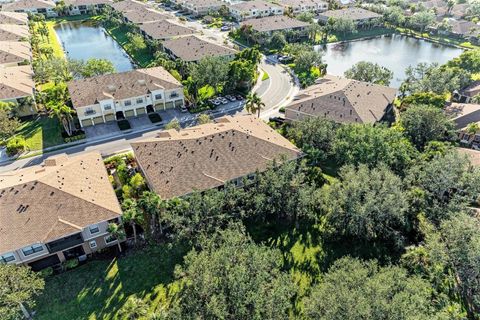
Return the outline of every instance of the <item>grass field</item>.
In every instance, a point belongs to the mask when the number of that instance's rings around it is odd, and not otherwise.
[[[181,263],[185,250],[179,246],[173,249],[163,245],[136,252],[123,258],[91,261],[84,265],[56,276],[47,279],[45,292],[37,300],[37,314],[34,319],[43,320],[74,320],[119,319],[118,312],[130,296],[134,296],[147,302],[150,307],[149,314],[160,310],[169,303],[169,298],[175,290],[173,275],[175,265]]]
[[[26,145],[27,149],[31,151],[42,150],[46,148],[61,144],[64,142],[61,133],[61,128],[57,118],[40,117],[36,119],[24,122],[21,126],[17,131],[17,135],[20,135],[24,137],[26,141]]]

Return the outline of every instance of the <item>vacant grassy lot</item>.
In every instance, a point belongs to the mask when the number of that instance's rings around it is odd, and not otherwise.
[[[179,247],[171,249],[165,245],[161,245],[143,250],[122,258],[97,261],[91,261],[84,265],[56,276],[47,279],[45,291],[37,301],[37,314],[35,318],[39,320],[67,320],[119,319],[118,312],[130,296],[134,296],[143,300],[150,305],[150,313],[161,310],[169,302],[169,298],[175,289],[173,274],[175,265],[181,263],[185,250]]]
[[[24,122],[21,127],[17,131],[17,135],[24,137],[26,141],[26,145],[27,149],[31,151],[40,150],[57,145],[64,143],[61,133],[61,126],[56,118],[40,117],[39,118],[32,120]]]

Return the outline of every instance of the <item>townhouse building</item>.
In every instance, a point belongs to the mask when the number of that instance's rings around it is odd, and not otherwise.
[[[114,2],[111,0],[64,0],[65,4],[68,8],[68,15],[82,15],[98,13],[102,10],[108,5],[112,4]]]
[[[46,17],[56,17],[59,15],[55,9],[56,6],[54,2],[50,0],[18,0],[4,5],[3,4],[2,11],[16,12],[19,13],[42,14]]]
[[[250,19],[269,16],[276,15],[284,15],[284,9],[282,6],[269,2],[261,0],[253,0],[251,1],[246,1],[231,5],[229,9],[231,16],[238,21],[242,21]]]
[[[121,209],[109,179],[100,154],[96,151],[78,156],[59,155],[46,159],[43,164],[0,174],[0,263],[5,263],[30,266],[34,271],[57,265],[68,259],[83,259],[100,249],[118,244],[118,240],[107,231],[109,223],[120,223]]]
[[[19,117],[29,116],[37,113],[34,97],[35,93],[35,84],[33,78],[33,71],[31,65],[12,66],[6,67],[0,64],[0,101],[15,104],[15,114]]]
[[[196,62],[207,57],[224,57],[228,59],[233,58],[237,52],[237,51],[228,47],[205,40],[195,35],[189,35],[164,41],[162,44],[163,49],[173,59],[180,59],[187,62]]]
[[[282,6],[283,6],[286,12],[290,12],[296,15],[307,12],[318,13],[323,12],[328,10],[328,2],[321,0],[277,0],[276,2]]]
[[[161,67],[153,67],[155,68],[140,69],[124,72],[104,75],[71,81],[67,84],[73,106],[77,113],[78,118],[82,127],[123,119],[127,117],[133,117],[152,112],[180,107],[184,105],[183,87],[170,73]]]
[[[0,24],[4,24],[23,25],[28,25],[28,16],[26,13],[16,12],[0,11]]]
[[[29,42],[23,41],[19,42],[15,41],[0,41],[0,66],[8,67],[15,66],[26,65],[31,63],[32,59],[32,52],[31,47]]]
[[[373,23],[381,19],[382,19],[382,15],[376,13],[362,8],[352,7],[336,10],[330,10],[320,13],[318,17],[318,21],[322,24],[326,24],[330,18],[335,19],[348,19],[353,21],[358,27],[369,26]]]

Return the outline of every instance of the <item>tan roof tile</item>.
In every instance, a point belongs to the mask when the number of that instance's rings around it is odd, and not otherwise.
[[[66,5],[72,5],[77,6],[84,5],[88,5],[107,4],[113,4],[113,1],[111,0],[66,0],[64,1]]]
[[[121,209],[109,180],[100,154],[95,152],[72,157],[64,155],[48,158],[43,165],[34,166],[19,170],[0,174],[0,253],[12,251],[34,243],[50,241],[69,234],[80,231],[80,229],[96,223],[118,217],[121,213]]]
[[[126,0],[122,1],[119,1],[112,4],[111,7],[115,10],[121,12],[125,12],[138,9],[140,10],[144,8],[147,8],[147,5],[145,3],[133,0]]]
[[[279,6],[270,2],[265,1],[261,0],[252,0],[250,1],[244,1],[231,5],[230,8],[236,10],[243,12],[248,12],[252,10],[268,10],[272,8],[277,9],[281,9],[283,8]]]
[[[35,86],[33,79],[33,73],[32,69],[30,65],[21,66],[5,67],[0,65],[0,100],[9,99],[28,96],[33,94]]]
[[[123,16],[131,22],[135,24],[140,24],[149,22],[165,20],[166,19],[171,18],[171,17],[165,14],[163,14],[153,9],[151,9],[146,7],[142,7],[132,10],[130,10],[123,12]]]
[[[0,41],[0,65],[4,64],[15,63],[21,63],[25,61],[30,61],[32,57],[31,45],[27,42],[5,41]]]
[[[22,41],[27,39],[30,37],[30,33],[28,28],[29,27],[24,25],[8,24],[0,24],[0,41]]]
[[[187,194],[197,190],[205,190],[220,186],[233,179],[245,176],[257,170],[261,171],[265,170],[271,161],[285,155],[289,159],[294,159],[300,156],[300,152],[296,147],[261,120],[250,115],[232,117],[225,117],[218,119],[216,123],[201,125],[179,131],[171,130],[162,132],[159,137],[138,142],[132,144],[135,155],[150,185],[161,197],[166,199]]]
[[[370,83],[353,80],[330,75],[326,75],[325,77],[318,80],[316,84],[301,91],[296,100],[286,107],[286,119],[296,120],[291,116],[297,113],[310,116],[322,116],[337,122],[347,122],[374,123],[381,120],[385,113],[387,106],[392,103],[396,95],[396,89]]]
[[[191,29],[168,20],[164,20],[162,21],[150,22],[139,25],[140,30],[144,32],[153,39],[158,40],[162,40],[180,36],[188,35],[196,33]]]
[[[286,30],[301,28],[305,28],[309,26],[309,24],[296,19],[291,18],[286,16],[270,16],[262,18],[255,19],[251,19],[240,23],[241,26],[248,25],[252,26],[252,29],[258,32],[268,32]]]
[[[230,48],[213,43],[209,41],[204,40],[194,35],[190,36],[187,36],[176,39],[172,39],[162,42],[163,47],[170,51],[177,57],[185,61],[190,62],[198,61],[206,57],[230,56],[234,55],[236,51]]]
[[[53,1],[47,0],[16,0],[16,1],[3,5],[2,10],[3,11],[9,11],[24,10],[37,9],[44,8],[46,9],[51,8],[55,8],[55,4]]]
[[[27,13],[10,12],[4,11],[0,11],[0,24],[8,24],[27,25],[28,23],[28,17]]]
[[[75,108],[97,104],[98,101],[110,99],[122,99],[149,94],[150,92],[161,88],[166,89],[174,89],[182,86],[168,71],[161,67],[153,67],[155,68],[140,69],[124,72],[104,75],[83,79],[70,81],[67,85],[71,97],[72,103]]]
[[[330,10],[320,13],[319,17],[323,20],[327,20],[329,18],[339,18],[355,20],[371,19],[376,18],[381,18],[382,16],[374,12],[361,8],[355,8],[351,7],[351,8],[340,9],[336,10]]]

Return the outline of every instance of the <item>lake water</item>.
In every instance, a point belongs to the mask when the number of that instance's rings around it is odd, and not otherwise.
[[[111,61],[118,72],[132,70],[134,67],[127,54],[119,44],[105,32],[103,28],[93,23],[76,21],[78,22],[68,22],[59,24],[55,28],[57,35],[64,50],[69,58],[85,60],[92,58],[106,59]]]
[[[354,64],[360,61],[367,61],[377,63],[389,69],[395,74],[390,84],[393,87],[399,87],[402,81],[405,77],[405,69],[410,65],[414,66],[422,62],[430,63],[435,62],[442,64],[462,53],[461,49],[436,44],[426,41],[400,35],[394,35],[365,40],[355,41],[347,43],[329,44],[325,46],[315,46],[316,50],[324,50],[324,61],[328,64],[327,72],[334,75],[343,76],[344,71],[348,69]]]

